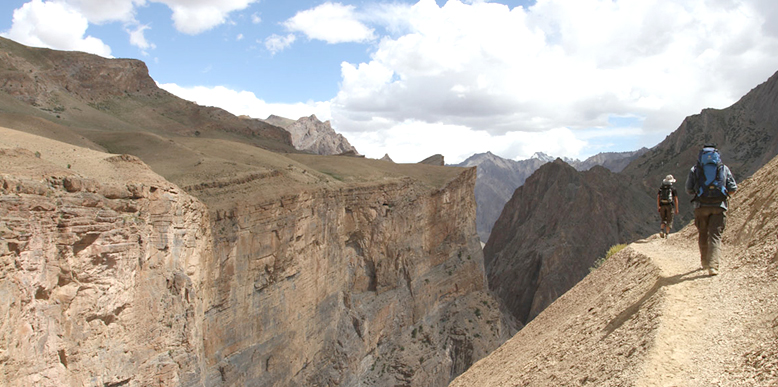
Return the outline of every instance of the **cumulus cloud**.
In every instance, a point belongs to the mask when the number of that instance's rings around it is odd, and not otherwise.
[[[490,151],[503,157],[514,159],[526,159],[536,152],[541,151],[555,156],[576,157],[587,142],[578,139],[572,131],[566,128],[558,128],[543,132],[511,132],[496,136],[483,131],[477,131],[465,126],[409,120],[392,124],[391,130],[361,131],[347,134],[349,141],[363,154],[376,158],[389,154],[395,162],[406,163],[418,162],[434,154],[443,154],[447,164],[459,163],[475,153]]]
[[[223,86],[209,87],[200,86],[192,87],[183,87],[176,84],[169,83],[158,86],[181,98],[206,106],[217,106],[235,115],[244,115],[264,119],[271,115],[275,115],[296,120],[301,117],[305,117],[315,114],[320,120],[325,121],[331,119],[330,106],[328,102],[314,102],[287,104],[275,103],[269,103],[259,98],[252,92],[231,89]]]
[[[137,6],[141,6],[146,4],[146,0],[66,0],[62,2],[69,4],[83,15],[92,23],[98,24],[115,21],[130,22],[134,21],[135,17],[135,10]]]
[[[99,55],[105,57],[111,57],[111,51],[110,47],[97,38],[90,36],[85,36],[89,23],[87,18],[66,3],[52,2],[44,2],[40,0],[32,0],[14,11],[12,26],[9,30],[0,35],[26,45],[38,47],[47,47],[68,50],[82,51]]]
[[[391,35],[380,40],[367,63],[342,63],[341,89],[333,101],[333,125],[346,133],[352,143],[367,154],[368,145],[350,139],[356,137],[388,143],[397,129],[413,123],[417,137],[424,131],[440,134],[442,128],[453,128],[473,145],[484,134],[504,141],[525,141],[528,133],[543,133],[549,141],[564,127],[567,150],[549,154],[574,156],[570,151],[597,137],[585,134],[594,129],[613,129],[611,117],[632,116],[641,118],[641,128],[627,133],[670,133],[685,117],[707,107],[724,108],[771,75],[778,60],[778,43],[772,26],[778,25],[774,4],[765,0],[737,1],[669,0],[628,1],[624,0],[539,0],[529,9],[479,1],[467,3],[451,0],[441,7],[433,0],[422,0],[412,5],[392,5],[372,14],[371,22],[382,23]],[[525,155],[515,147],[501,156]]]
[[[146,50],[155,46],[144,37],[144,31],[149,28],[136,20],[137,8],[153,2],[167,5],[172,11],[172,18],[175,28],[181,32],[193,35],[201,33],[227,22],[230,13],[244,9],[258,0],[94,0],[32,0],[14,11],[14,18],[12,28],[1,35],[24,44],[41,47],[68,50],[80,50],[104,56],[110,56],[111,49],[99,39],[84,35],[90,23],[97,24],[112,22],[122,22],[128,34],[131,44],[140,48],[146,56]]]
[[[146,50],[156,48],[156,45],[152,43],[149,43],[145,37],[145,33],[144,32],[151,28],[147,25],[139,25],[132,29],[127,28],[130,38],[130,43],[134,46],[138,47],[143,51],[144,55],[148,55]]]
[[[299,12],[284,23],[285,27],[291,31],[304,33],[310,39],[322,40],[332,44],[350,42],[367,42],[376,39],[374,29],[370,28],[361,22],[354,6],[327,2],[312,9]]]
[[[271,52],[273,55],[278,52],[282,51],[291,45],[296,39],[295,34],[289,34],[285,36],[281,36],[276,34],[273,34],[265,40],[264,44],[267,50]]]

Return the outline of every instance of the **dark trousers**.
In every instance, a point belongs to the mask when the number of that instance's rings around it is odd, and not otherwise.
[[[674,212],[674,207],[672,204],[668,205],[664,204],[660,206],[660,216],[662,223],[668,224],[666,229],[668,232],[672,228]]]
[[[710,268],[718,270],[720,261],[721,237],[726,224],[726,209],[719,207],[707,206],[701,206],[695,210],[695,225],[698,231],[699,235],[698,243],[700,251],[701,261],[703,268]]]

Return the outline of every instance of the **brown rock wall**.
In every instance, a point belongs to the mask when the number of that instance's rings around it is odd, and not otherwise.
[[[472,188],[476,172],[472,168],[440,190],[431,190],[408,178],[385,184],[306,192],[269,202],[240,205],[214,222],[214,257],[220,257],[210,272],[204,325],[206,358],[209,362],[208,384],[273,385],[357,385],[362,382],[383,385],[444,386],[455,376],[507,338],[495,300],[486,294],[482,255],[474,227],[475,207]]]
[[[10,386],[162,385],[171,386],[197,384],[200,378],[201,330],[202,308],[199,302],[201,262],[210,252],[208,215],[201,203],[172,186],[131,182],[102,186],[99,182],[62,170],[58,174],[42,180],[18,175],[0,175],[0,313],[3,317],[0,329],[0,384]],[[4,151],[0,157],[13,156],[30,165],[45,163],[26,152]]]

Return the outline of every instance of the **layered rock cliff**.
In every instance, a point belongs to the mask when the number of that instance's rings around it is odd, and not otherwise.
[[[209,279],[211,294],[204,321],[206,358],[214,362],[208,377],[208,385],[382,385],[443,386],[506,339],[509,333],[501,322],[498,305],[487,292],[479,243],[474,228],[475,206],[472,190],[476,171],[470,169],[433,191],[410,178],[334,190],[317,190],[243,203],[217,211],[214,223],[215,255],[221,259]],[[206,204],[222,196],[217,192],[201,192]]]
[[[106,384],[190,386],[255,385],[380,385],[443,386],[509,337],[512,325],[503,323],[496,300],[487,292],[480,244],[475,233],[474,169],[455,171],[450,168],[408,165],[412,174],[373,182],[366,174],[358,184],[334,181],[305,189],[293,180],[320,181],[328,176],[317,171],[299,169],[319,156],[298,156],[286,171],[255,174],[185,186],[207,204],[208,208],[150,171],[134,156],[83,156],[88,151],[63,144],[54,146],[38,138],[26,141],[26,150],[3,150],[2,233],[2,286],[10,295],[3,309],[10,315],[0,356],[5,363],[3,378],[9,383],[52,385]],[[336,176],[353,161],[395,167],[381,161],[333,157],[331,167]],[[3,145],[20,146],[21,132],[3,131]],[[32,178],[26,168],[29,164],[47,166]],[[419,170],[439,180],[420,179]],[[69,169],[75,151],[78,169]]]
[[[110,155],[57,145],[70,156],[77,152],[82,162],[77,170],[70,168],[51,146],[55,142],[2,129],[0,159],[0,311],[3,317],[0,329],[0,384],[8,386],[40,386],[199,385],[203,368],[203,319],[201,275],[205,265],[212,257],[208,214],[204,205],[152,172],[136,157]],[[5,148],[9,142],[24,148]]]
[[[140,62],[106,59],[80,54],[28,48],[0,39],[5,74],[24,80],[24,88],[9,84],[0,89],[0,124],[67,142],[48,146],[42,138],[23,145],[7,132],[0,136],[0,148],[25,147],[35,160],[56,164],[57,171],[35,178],[46,199],[74,195],[76,201],[99,212],[81,211],[75,236],[59,237],[66,229],[48,227],[40,235],[57,247],[49,254],[33,254],[11,241],[2,256],[11,262],[30,255],[45,263],[58,258],[63,250],[96,267],[110,266],[99,280],[100,292],[96,305],[72,310],[66,318],[53,307],[52,318],[28,315],[37,344],[74,327],[78,339],[96,340],[86,347],[58,345],[35,352],[14,352],[14,373],[5,379],[65,385],[161,385],[176,386],[279,385],[386,385],[443,386],[507,338],[514,324],[503,322],[497,302],[486,290],[483,259],[475,229],[474,170],[417,164],[396,164],[361,158],[309,155],[291,149],[287,131],[266,123],[256,124],[213,108],[200,107],[156,89],[90,90],[87,80],[104,72],[98,68],[106,61],[116,85],[126,75],[148,76]],[[13,278],[41,277],[39,272],[19,268],[9,263],[0,286],[7,288],[33,283],[24,292],[33,295],[29,304],[8,304],[8,309],[31,310],[45,304],[34,297],[40,287],[31,279],[18,285]],[[96,161],[118,157],[104,153],[88,157],[76,144],[123,155],[124,164],[140,168],[114,181],[112,167],[94,167]],[[118,193],[85,189],[69,192],[65,180],[71,175],[88,182],[81,187],[112,186]],[[138,180],[148,189],[148,196],[124,196]],[[56,287],[49,283],[40,294],[52,305]],[[23,160],[18,173],[3,169],[11,180],[26,179]],[[17,343],[0,346],[0,361],[10,362],[11,346]],[[14,228],[8,238],[21,241],[25,234]],[[10,324],[2,332],[9,341],[16,331]],[[44,353],[51,370],[34,358]],[[37,77],[45,92],[29,87]],[[127,202],[127,215],[112,202]],[[143,163],[168,181],[150,173]],[[102,243],[119,245],[101,250]]]

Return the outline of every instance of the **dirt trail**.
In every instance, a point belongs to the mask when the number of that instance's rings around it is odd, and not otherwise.
[[[743,355],[752,344],[749,339],[749,319],[743,317],[756,315],[758,305],[745,298],[745,293],[740,291],[743,280],[741,271],[735,270],[725,247],[722,259],[720,276],[710,276],[701,267],[696,242],[680,235],[671,235],[668,240],[652,238],[632,245],[635,250],[650,257],[663,272],[661,283],[666,296],[661,320],[653,347],[649,350],[641,375],[635,385],[641,387],[668,386],[732,386],[741,385],[742,377],[734,375],[743,372],[737,366],[742,360]]]

